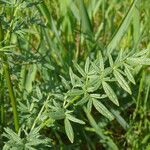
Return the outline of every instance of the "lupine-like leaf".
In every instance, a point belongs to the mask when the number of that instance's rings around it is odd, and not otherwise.
[[[131,64],[138,65],[150,65],[150,58],[127,58],[127,62]]]
[[[80,74],[84,77],[86,76],[86,75],[82,68],[74,61],[74,63],[73,61],[74,65]]]
[[[109,63],[112,68],[113,66],[114,62],[112,57],[110,53],[108,57],[109,57]]]
[[[112,120],[114,118],[110,111],[99,101],[95,99],[93,99],[93,104],[97,111],[98,111],[103,115],[109,119]]]
[[[127,77],[129,81],[131,81],[134,85],[135,83],[135,81],[133,76],[127,65],[123,65],[125,66],[125,70],[124,70]]]
[[[74,134],[72,126],[70,122],[67,118],[65,118],[64,123],[65,127],[65,131],[68,137],[71,142],[72,144],[74,140]]]
[[[89,97],[88,96],[84,96],[84,97],[74,105],[78,106],[76,105],[82,105],[86,103],[89,99]]]
[[[104,62],[101,52],[98,53],[98,58],[101,71],[104,71]]]
[[[90,113],[92,109],[92,99],[89,99],[88,103],[87,104],[87,108]]]
[[[130,94],[132,93],[130,88],[128,84],[122,75],[116,70],[115,69],[113,73],[120,86],[126,91]]]
[[[111,88],[109,84],[107,84],[104,80],[102,83],[104,90],[108,97],[112,102],[118,106],[119,106],[118,98],[117,97],[115,93],[112,88]]]
[[[66,114],[66,118],[73,122],[81,124],[85,124],[85,122],[81,120],[76,118],[73,116],[69,114]]]

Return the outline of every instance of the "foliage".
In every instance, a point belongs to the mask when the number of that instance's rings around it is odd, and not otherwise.
[[[108,149],[112,150],[123,149],[149,149],[150,145],[148,145],[150,138],[149,133],[150,129],[149,110],[149,87],[150,83],[149,70],[150,61],[149,54],[149,9],[148,0],[143,1],[137,0],[130,1],[108,0],[53,0],[49,1],[43,0],[13,0],[0,0],[0,133],[0,146],[4,150],[8,150],[60,149]]]

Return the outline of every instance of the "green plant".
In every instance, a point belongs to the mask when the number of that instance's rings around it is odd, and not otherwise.
[[[3,136],[9,139],[8,142],[6,142],[5,146],[2,148],[5,150],[16,149],[25,150],[23,149],[28,150],[36,150],[37,148],[40,149],[45,149],[49,147],[50,139],[42,139],[40,135],[39,134],[39,129],[37,128],[34,129],[29,132],[29,133],[25,130],[19,131],[18,134],[17,134],[10,129],[8,128],[6,128],[4,133]],[[41,148],[38,148],[39,147]]]
[[[148,140],[149,142],[149,125],[148,112],[149,84],[146,84],[145,93],[144,88],[145,82],[149,80],[149,73],[148,66],[150,65],[149,50],[149,11],[148,0],[142,2],[139,0],[128,1],[110,0],[53,0],[49,1],[43,0],[17,0],[12,1],[8,0],[0,0],[0,133],[0,147],[5,150],[10,149],[52,149],[108,149],[112,150],[123,149],[149,149]],[[133,134],[133,131],[143,132],[138,139],[138,134]],[[144,98],[144,105],[142,102],[142,93]],[[140,116],[140,125],[137,117]],[[133,143],[128,140],[133,138]],[[126,112],[133,108],[130,113]],[[126,9],[127,5],[129,9]]]

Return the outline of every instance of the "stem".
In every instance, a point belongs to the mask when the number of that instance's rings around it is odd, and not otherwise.
[[[143,86],[144,82],[143,83],[145,76],[145,71],[142,71],[142,77],[140,81],[139,89],[136,103],[136,107],[133,115],[133,119],[135,119],[139,110],[140,105],[141,101],[141,93],[143,92],[143,88],[144,84]]]
[[[2,131],[5,123],[4,119],[5,115],[4,102],[4,80],[2,75],[0,81],[1,79],[0,83],[1,81],[0,94],[1,92],[0,98],[1,102],[0,100],[0,122],[2,126]]]
[[[3,66],[4,74],[7,85],[9,93],[9,96],[10,98],[13,111],[14,121],[15,129],[17,133],[19,129],[19,122],[17,110],[16,101],[13,89],[13,86],[11,81],[9,65],[7,58],[7,54],[6,56],[5,53],[2,52],[2,56],[1,57],[3,64]],[[0,26],[0,46],[4,47],[4,42],[3,44],[4,40],[4,34],[1,23]]]
[[[31,126],[31,130],[33,130],[37,122],[40,117],[41,116],[46,104],[46,102],[45,102],[42,107],[36,118],[33,123],[32,128]]]
[[[49,94],[46,100],[40,110],[36,118],[33,123],[32,128],[31,126],[31,130],[33,130],[38,120],[41,116],[43,111],[44,111],[45,106],[46,106],[50,96]]]
[[[19,120],[17,110],[16,100],[15,97],[12,84],[10,76],[10,74],[9,69],[10,71],[9,66],[7,59],[7,57],[8,56],[4,55],[3,59],[5,63],[3,63],[3,65],[5,77],[6,80],[9,93],[9,96],[10,98],[13,111],[14,121],[15,129],[17,133],[19,129]]]
[[[81,97],[79,96],[75,96],[71,101],[66,104],[67,105],[63,107],[66,109],[67,108],[77,100]]]

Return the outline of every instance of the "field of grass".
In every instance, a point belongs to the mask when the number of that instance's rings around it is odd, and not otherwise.
[[[150,0],[0,0],[0,150],[101,150],[150,150],[150,20]]]

